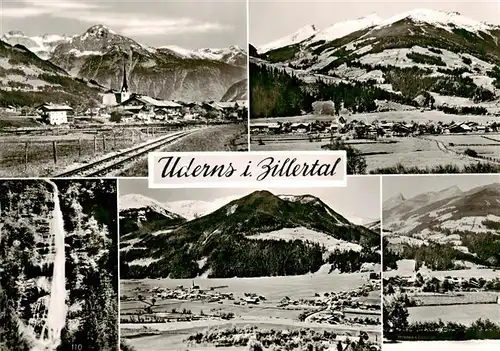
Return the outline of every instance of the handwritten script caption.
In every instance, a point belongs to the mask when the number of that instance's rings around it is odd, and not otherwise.
[[[183,152],[173,153],[153,152],[149,154],[149,188],[193,188],[218,187],[222,188],[237,187],[259,187],[266,186],[279,187],[308,186],[313,187],[346,186],[346,151],[321,151],[317,152],[306,151],[302,152],[248,152],[244,153],[230,152]]]

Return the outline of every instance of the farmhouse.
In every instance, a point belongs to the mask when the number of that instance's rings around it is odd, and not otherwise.
[[[68,118],[67,113],[73,111],[73,109],[66,105],[59,105],[47,103],[42,105],[37,109],[40,113],[44,121],[52,125],[59,125],[68,123]]]
[[[310,128],[310,124],[308,123],[293,123],[291,126],[291,128],[292,132],[301,133],[306,133],[308,132]]]
[[[172,101],[159,100],[143,95],[134,94],[134,95],[119,105],[125,110],[133,113],[137,119],[146,120],[150,120],[154,118],[161,119],[168,119],[181,116],[182,106],[179,104]]]
[[[469,132],[473,129],[470,126],[465,123],[460,123],[462,124],[454,125],[450,126],[448,129],[450,133],[462,133]]]

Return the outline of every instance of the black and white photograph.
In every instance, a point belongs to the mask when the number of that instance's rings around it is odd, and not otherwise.
[[[500,10],[499,1],[336,1],[267,1],[249,0],[250,150],[346,150],[350,159],[349,174],[500,173]]]
[[[349,177],[347,187],[334,188],[224,189],[148,189],[147,179],[120,179],[119,184],[120,264],[120,326],[122,349],[139,351],[214,350],[325,350],[358,351],[381,350],[381,289],[380,178],[374,177]]]
[[[147,176],[147,152],[154,151],[248,151],[247,42],[247,5],[245,0],[229,1],[126,1],[56,0],[11,0],[2,2],[0,36],[0,177],[62,177]]]
[[[383,249],[383,327],[384,339],[383,350],[394,351],[438,350],[477,351],[498,349],[500,345],[500,179],[498,175],[426,175],[420,176],[387,176],[383,178],[383,213],[382,217]]]
[[[9,351],[118,350],[119,336],[118,301],[118,230],[117,189],[115,180],[61,180],[49,179],[25,180],[0,180],[0,350]]]

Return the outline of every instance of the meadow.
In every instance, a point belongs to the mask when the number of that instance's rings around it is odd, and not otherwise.
[[[470,340],[468,341],[406,341],[394,343],[383,343],[383,351],[411,351],[434,350],[472,351],[487,351],[500,349],[500,340]]]
[[[409,322],[420,322],[437,321],[440,319],[444,322],[452,322],[469,325],[481,318],[484,319],[488,319],[491,321],[500,321],[500,305],[496,304],[470,304],[468,305],[431,306],[412,307],[408,308],[409,314]]]

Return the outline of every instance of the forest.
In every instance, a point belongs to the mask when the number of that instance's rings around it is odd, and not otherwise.
[[[118,345],[118,306],[117,209],[116,182],[112,180],[52,180],[58,189],[64,229],[65,281],[67,314],[57,350],[116,350]],[[53,275],[54,246],[50,222],[55,208],[54,188],[47,180],[14,180],[0,182],[0,272],[0,351],[31,351],[44,336],[43,329],[51,288],[50,281]]]

